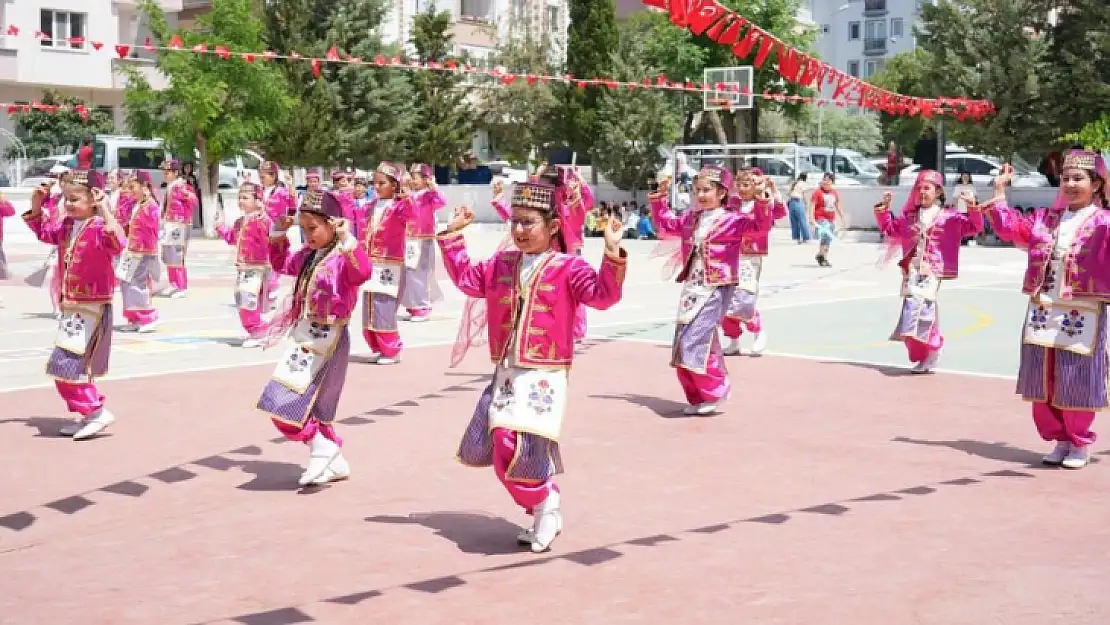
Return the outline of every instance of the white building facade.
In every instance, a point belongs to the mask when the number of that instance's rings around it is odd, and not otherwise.
[[[866,80],[882,69],[887,59],[915,49],[916,45],[913,29],[919,18],[922,5],[929,0],[806,0],[805,8],[818,34],[813,48],[824,62],[850,75]],[[823,92],[824,97],[830,97],[834,86],[824,85]]]
[[[0,103],[29,103],[41,99],[43,92],[48,89],[84,99],[92,107],[100,107],[112,116],[118,128],[123,128],[125,117],[122,107],[126,79],[119,69],[124,64],[138,66],[155,88],[165,83],[142,46],[149,34],[139,15],[135,0],[0,0]],[[189,0],[159,0],[172,25],[176,24]],[[5,108],[0,110],[0,129],[14,133],[14,123]],[[130,58],[120,59],[116,51],[117,44],[130,46]],[[7,35],[12,25],[19,30],[17,35]],[[35,38],[36,31],[48,36]]]

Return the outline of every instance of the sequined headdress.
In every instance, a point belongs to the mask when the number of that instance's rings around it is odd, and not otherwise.
[[[240,190],[240,194],[244,191],[249,193],[256,199],[263,199],[263,185],[248,181],[241,183]]]
[[[70,172],[67,182],[71,184],[83,186],[89,189],[99,189],[103,190],[105,181],[103,176],[99,171],[83,169],[84,170],[74,170]]]
[[[918,175],[914,185],[916,187],[924,183],[930,183],[943,189],[945,185],[944,177],[940,172],[933,170],[921,170]],[[917,198],[911,198],[915,200]]]
[[[698,177],[723,187],[731,192],[733,181],[733,174],[725,167],[718,165],[706,165],[698,172]]]
[[[544,211],[551,211],[554,201],[554,187],[546,184],[535,182],[519,183],[514,187],[511,199],[511,207]]]
[[[383,161],[375,171],[384,175],[399,183],[402,181],[405,172],[402,168],[394,163],[387,161]]]
[[[343,208],[342,203],[334,192],[320,190],[309,190],[306,194],[300,206],[300,211],[314,213],[332,219],[339,219],[343,217]]]
[[[262,162],[259,168],[259,172],[268,174],[277,177],[280,171],[280,165],[275,161],[266,160]]]
[[[434,174],[433,168],[429,165],[421,163],[414,163],[409,170],[411,174],[419,175],[427,179],[432,178]]]

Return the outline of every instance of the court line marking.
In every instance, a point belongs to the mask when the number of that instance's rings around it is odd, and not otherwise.
[[[763,355],[776,357],[830,363],[854,364],[910,370],[910,367],[903,363],[897,363],[860,359],[771,351],[765,351]],[[933,372],[945,374],[980,378],[1006,380],[1011,381],[1016,380],[1017,376],[955,369],[937,368]],[[620,337],[615,340],[652,344],[657,345],[671,345],[672,341],[637,337]],[[603,340],[611,337],[590,337],[596,340]]]

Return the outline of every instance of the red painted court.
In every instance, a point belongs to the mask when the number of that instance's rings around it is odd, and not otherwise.
[[[1044,450],[1010,381],[945,375],[917,377],[871,367],[766,357],[729,360],[736,389],[727,413],[715,418],[681,418],[681,394],[663,345],[591,342],[574,369],[572,410],[563,447],[565,532],[547,555],[526,554],[515,545],[516,528],[527,521],[489,472],[465,468],[453,462],[454,447],[491,369],[477,353],[459,370],[445,371],[447,348],[411,349],[403,367],[352,365],[341,413],[353,480],[301,493],[294,487],[307,453],[303,446],[275,442],[276,432],[252,406],[271,369],[254,367],[105,383],[118,422],[109,437],[79,444],[53,435],[65,415],[52,389],[4,393],[0,422],[0,621],[3,625],[240,623],[244,625],[405,623],[458,625],[511,619],[539,624],[668,623],[719,625],[731,623],[1102,625],[1109,621],[1110,477],[1105,460],[1077,473],[1038,466]]]

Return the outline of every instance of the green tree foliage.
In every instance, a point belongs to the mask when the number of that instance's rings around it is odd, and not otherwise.
[[[405,71],[345,63],[323,63],[319,77],[314,76],[310,62],[290,61],[280,65],[297,103],[266,141],[268,155],[284,163],[303,165],[348,165],[371,169],[385,159],[404,160],[415,120],[412,85]],[[379,54],[391,58],[398,52],[396,48],[383,45],[378,34],[386,13],[384,0],[273,0],[267,3],[265,37],[269,49],[298,52],[301,56],[322,58],[333,44],[343,57],[352,56],[371,63]]]
[[[416,119],[411,137],[411,156],[414,161],[437,165],[451,165],[472,148],[473,140],[474,114],[468,100],[467,90],[462,86],[463,76],[454,72],[419,71],[412,78],[416,99],[415,105]],[[433,4],[430,9],[414,17],[411,42],[415,48],[418,60],[423,63],[445,63],[458,60],[450,55],[452,41],[450,13],[445,11],[435,12]]]
[[[553,133],[551,120],[559,104],[549,83],[540,81],[530,84],[524,79],[518,79],[509,84],[491,84],[480,92],[480,99],[475,112],[481,128],[487,132],[495,154],[514,163],[524,163],[529,161],[534,149],[541,154]],[[504,68],[505,72],[513,74],[550,75],[556,71],[551,67],[548,53],[550,44],[545,40],[537,40],[526,37],[510,37],[499,49],[493,60],[494,66]]]
[[[928,54],[919,48],[911,52],[903,53],[888,59],[880,72],[871,77],[868,82],[882,88],[905,95],[925,97],[930,95],[925,87],[925,73],[930,60]],[[920,116],[898,116],[881,113],[880,118],[884,142],[893,141],[905,150],[911,150],[928,123]]]
[[[235,154],[250,143],[265,138],[283,117],[291,104],[281,73],[260,60],[253,63],[234,57],[225,60],[218,55],[196,54],[185,52],[159,52],[156,66],[169,80],[169,86],[163,91],[155,91],[135,68],[123,67],[128,76],[128,86],[125,96],[128,124],[137,136],[163,138],[173,152],[191,160],[193,148],[200,152],[199,172],[203,193],[210,196],[218,186],[218,162]],[[257,52],[262,46],[261,35],[262,25],[252,12],[251,0],[213,0],[211,11],[198,19],[201,33],[171,30],[161,9],[152,0],[144,0],[139,4],[159,45],[167,45],[174,33],[182,38],[186,50],[200,43],[225,46],[231,50]]]
[[[12,116],[17,132],[23,137],[22,144],[28,158],[37,158],[73,152],[87,136],[102,133],[112,133],[114,129],[113,121],[107,112],[88,106],[88,119],[83,118],[73,107],[87,104],[79,98],[64,95],[52,90],[45,90],[39,102],[44,105],[66,107],[55,112],[33,109],[28,112],[18,112]],[[23,155],[17,145],[12,145],[7,150],[7,157],[12,158]]]
[[[1106,29],[1110,21],[1110,4],[1103,0],[1072,0],[1066,10],[1061,11],[1057,26],[1052,32],[1052,41],[1049,54],[1053,87],[1047,95],[1053,110],[1060,120],[1060,130],[1068,135],[1064,139],[1100,149],[1110,148],[1110,114],[1105,113],[1110,97],[1110,32]]]
[[[794,142],[804,145],[845,148],[868,154],[881,151],[884,144],[878,115],[868,112],[850,114],[842,108],[827,106],[822,108],[810,107],[796,118],[790,118],[780,111],[771,111],[760,116],[760,133],[768,142]]]
[[[578,78],[586,79],[608,77],[613,75],[612,53],[617,49],[619,41],[614,0],[570,0],[569,5],[570,24],[568,34],[566,72]],[[583,89],[571,84],[559,85],[561,108],[558,119],[559,124],[558,133],[569,147],[577,151],[582,163],[596,145],[598,117],[598,101],[606,88],[602,86],[588,86]]]
[[[672,145],[681,133],[682,111],[670,95],[662,91],[647,89],[617,89],[604,92],[599,99],[594,163],[598,170],[617,187],[626,190],[636,190],[646,186],[648,178],[664,165],[666,158],[659,148]],[[648,65],[644,58],[644,42],[636,37],[628,37],[622,27],[621,45],[611,59],[614,79],[636,83],[650,72],[659,70]]]
[[[999,111],[985,121],[946,125],[949,140],[971,148],[1004,157],[1020,151],[1049,147],[1059,135],[1054,123],[1051,101],[1048,31],[1048,16],[1051,3],[1047,0],[964,0],[958,3],[947,1],[923,5],[917,38],[929,61],[923,66],[923,86],[930,94],[992,100]]]

